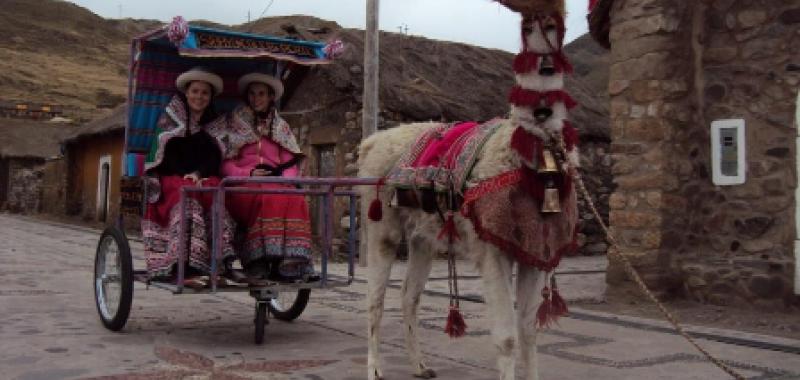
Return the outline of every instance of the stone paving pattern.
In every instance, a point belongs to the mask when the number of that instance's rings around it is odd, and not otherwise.
[[[264,346],[253,345],[253,300],[245,293],[220,293],[213,295],[176,295],[137,283],[130,320],[121,334],[106,330],[99,322],[94,303],[92,284],[92,267],[99,231],[0,214],[0,307],[0,366],[2,379],[34,380],[43,379],[306,379],[360,380],[365,378],[366,351],[365,270],[357,268],[357,280],[349,287],[314,292],[306,312],[293,324],[273,320],[267,327]],[[575,309],[573,317],[561,319],[560,327],[543,332],[539,341],[541,379],[725,379],[727,375],[705,361],[679,336],[658,329],[664,322],[602,314]],[[437,262],[427,293],[421,304],[422,342],[430,364],[442,379],[495,379],[497,375],[482,302],[462,302],[468,326],[468,336],[453,341],[442,332],[448,303],[437,292],[446,290],[445,265]],[[779,344],[794,349],[794,354],[700,339],[701,344],[752,379],[800,379],[800,341],[714,329],[690,328],[725,337],[743,337],[754,342]],[[395,328],[401,319],[398,296],[404,265],[398,265],[393,273],[384,322],[382,351],[387,379],[411,379],[400,331]],[[603,273],[570,275],[570,271],[588,271],[603,267],[596,259],[571,259],[562,266],[561,287],[569,299],[601,296]],[[480,296],[480,281],[467,265],[461,265],[462,287],[468,295]],[[344,265],[332,265],[331,273],[346,273]],[[132,242],[135,257],[141,255],[140,243]],[[143,266],[139,256],[134,266]]]

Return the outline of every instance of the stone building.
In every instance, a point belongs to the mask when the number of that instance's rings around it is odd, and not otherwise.
[[[609,89],[613,166],[616,188],[610,200],[610,221],[622,249],[644,275],[647,283],[661,292],[681,294],[700,301],[718,304],[779,305],[797,303],[800,290],[797,265],[798,239],[797,226],[797,106],[800,54],[800,4],[795,0],[728,0],[687,2],[674,0],[600,0],[589,16],[592,35],[610,50]],[[714,120],[743,120],[744,141],[733,135],[724,141],[712,141],[711,127]],[[734,185],[714,185],[717,148],[745,183]],[[612,262],[607,279],[615,285],[624,279],[620,265]],[[725,147],[744,146],[744,155],[725,156]]]
[[[42,210],[42,193],[43,179],[42,166],[48,158],[60,155],[59,144],[59,139],[70,131],[69,126],[24,120],[0,119],[0,210],[24,213],[36,213]]]

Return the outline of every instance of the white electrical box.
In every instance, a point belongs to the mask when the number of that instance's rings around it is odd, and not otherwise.
[[[745,137],[745,123],[743,119],[714,120],[711,124],[712,181],[716,185],[736,185],[745,183],[746,162]]]

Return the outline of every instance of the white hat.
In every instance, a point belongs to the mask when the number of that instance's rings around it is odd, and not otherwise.
[[[211,72],[204,68],[199,67],[195,67],[179,75],[176,80],[176,86],[180,92],[185,92],[190,83],[196,81],[200,81],[208,83],[213,88],[215,96],[223,91],[223,81],[221,77]]]
[[[246,92],[250,84],[255,83],[262,83],[272,88],[275,94],[275,100],[279,99],[282,95],[284,91],[284,87],[280,80],[270,75],[259,73],[250,73],[241,77],[238,82],[239,92],[243,94]]]

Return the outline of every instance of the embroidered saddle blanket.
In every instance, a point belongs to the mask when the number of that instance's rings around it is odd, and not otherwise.
[[[451,124],[442,124],[420,135],[408,151],[403,154],[386,178],[386,185],[402,190],[432,190],[438,193],[453,191],[458,194],[462,193],[467,179],[485,142],[501,125],[500,119],[495,119],[482,124],[467,122]]]

